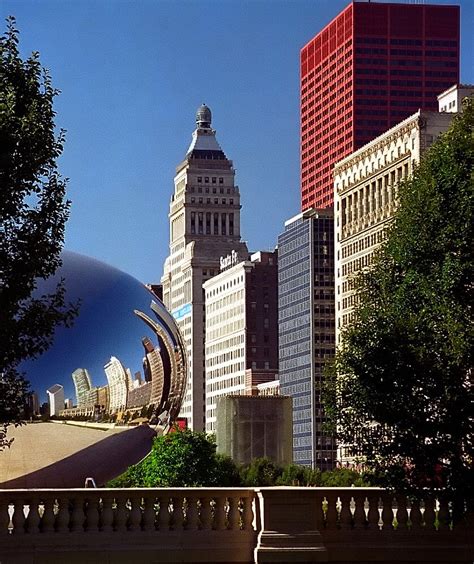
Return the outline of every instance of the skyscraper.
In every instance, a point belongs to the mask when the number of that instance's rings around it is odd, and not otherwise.
[[[419,109],[437,111],[437,94],[459,81],[459,6],[411,4],[399,4],[353,1],[301,50],[301,210],[331,206],[333,202],[333,168],[334,164]]]
[[[244,394],[248,388],[252,389],[252,383],[275,380],[278,373],[277,285],[277,251],[254,253],[248,260],[235,264],[224,258],[222,271],[204,284],[206,307],[206,431],[211,432],[216,430],[216,411],[218,398],[231,394]]]
[[[247,258],[248,252],[245,244],[240,239],[240,192],[234,182],[235,173],[232,161],[227,158],[216,139],[216,132],[211,127],[211,111],[205,104],[197,110],[196,125],[191,144],[184,159],[177,167],[170,207],[170,254],[165,262],[163,276],[161,280],[163,288],[163,301],[175,318],[182,332],[186,345],[189,366],[187,387],[180,415],[187,418],[189,426],[197,431],[205,428],[205,363],[204,352],[205,320],[203,283],[219,272],[220,258],[235,253],[240,261]]]
[[[55,416],[59,415],[60,411],[64,409],[65,405],[64,387],[59,384],[53,384],[47,391],[49,410],[49,416]]]
[[[325,420],[321,399],[324,363],[333,356],[335,348],[334,306],[334,230],[332,209],[306,211],[287,221],[284,232],[278,237],[278,282],[279,369],[281,394],[293,397],[293,458],[295,463],[323,469],[331,469],[335,462],[335,443],[324,431],[323,426]]]
[[[388,225],[392,220],[398,205],[398,184],[411,177],[414,168],[420,161],[423,154],[443,131],[447,130],[452,120],[453,113],[446,113],[419,111],[401,122],[362,148],[336,164],[334,171],[335,181],[335,200],[336,266],[335,270],[336,292],[336,344],[341,345],[341,332],[352,323],[354,308],[357,304],[356,282],[358,274],[372,265],[375,252],[385,238]]]

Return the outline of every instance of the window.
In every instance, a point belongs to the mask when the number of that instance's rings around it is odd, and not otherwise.
[[[209,183],[209,177],[205,177],[205,183]]]
[[[223,184],[224,182],[224,181],[223,177],[219,177],[219,184]]]
[[[198,183],[202,183],[202,178],[200,175],[197,179]]]
[[[221,216],[221,233],[222,235],[226,235],[226,213],[222,213]]]
[[[216,177],[212,177],[212,184],[215,184],[217,179]]]

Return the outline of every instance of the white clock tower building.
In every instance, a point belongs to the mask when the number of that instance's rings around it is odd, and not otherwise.
[[[198,110],[196,116],[196,128],[184,160],[177,167],[174,182],[174,191],[170,204],[170,253],[164,264],[164,272],[161,280],[163,288],[163,301],[175,318],[181,329],[186,345],[189,365],[187,389],[180,416],[187,418],[189,427],[195,430],[205,430],[205,309],[203,283],[219,273],[221,257],[236,256],[241,260],[249,258],[246,244],[240,239],[240,195],[238,187],[234,184],[235,174],[232,161],[227,158],[216,140],[215,131],[211,127],[211,111],[204,103]]]

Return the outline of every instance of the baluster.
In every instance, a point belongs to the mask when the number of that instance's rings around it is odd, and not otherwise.
[[[370,516],[369,518],[370,510],[370,503],[369,499],[366,495],[365,498],[363,502],[364,522],[364,527],[365,529],[369,528],[370,524]]]
[[[341,528],[341,520],[342,506],[342,502],[340,496],[338,496],[335,503],[336,515],[336,526],[337,528]]]
[[[186,530],[198,530],[198,509],[197,505],[198,499],[194,496],[188,496],[187,499],[187,521]]]
[[[217,530],[225,530],[225,520],[226,516],[224,506],[225,502],[225,498],[221,495],[215,497],[215,509],[214,528]]]
[[[434,518],[434,522],[433,524],[436,531],[440,529],[441,525],[440,516],[440,509],[441,505],[439,499],[435,498],[433,501]]]
[[[157,521],[159,531],[168,531],[170,527],[169,502],[169,498],[166,496],[159,496],[159,508]]]
[[[127,506],[128,497],[126,493],[125,495],[116,495],[115,498],[116,505],[115,514],[115,523],[114,530],[118,532],[125,532],[127,529],[128,514],[129,512]]]
[[[357,503],[354,497],[355,496],[351,496],[349,504],[350,518],[350,524],[351,528],[355,528],[356,524],[356,517]]]
[[[200,498],[199,528],[202,530],[208,530],[212,528],[212,520],[211,507],[210,503],[212,498],[205,496]]]
[[[8,516],[9,518],[8,522],[8,526],[7,524],[9,534],[11,534],[13,530],[13,526],[12,519],[14,511],[14,501],[10,501],[7,506]]]
[[[70,511],[69,503],[69,499],[64,496],[58,499],[58,513],[56,517],[56,528],[57,532],[64,533],[69,531]]]
[[[155,531],[156,529],[155,522],[156,518],[155,499],[154,495],[147,495],[144,499],[144,508],[142,522],[142,531]]]
[[[421,501],[412,499],[410,500],[411,504],[410,519],[411,527],[414,530],[419,530],[422,526],[422,514],[420,505]],[[423,506],[423,513],[424,511],[424,504]]]
[[[379,530],[379,521],[380,517],[379,510],[379,494],[375,491],[367,495],[369,505],[368,520],[368,528],[375,530]]]
[[[13,534],[18,535],[24,535],[26,531],[25,530],[25,519],[23,511],[24,503],[21,498],[17,499],[13,502],[14,510],[11,519],[13,527]]]
[[[141,507],[142,499],[140,495],[136,495],[130,498],[131,508],[129,518],[129,531],[137,531],[141,530],[142,512]]]
[[[328,500],[326,496],[323,496],[323,498],[321,501],[321,514],[322,526],[323,528],[327,528],[328,524],[328,512],[329,504]],[[318,510],[319,512],[319,507]]]
[[[382,530],[384,526],[383,513],[384,507],[384,503],[382,497],[380,496],[377,503],[378,519],[377,526],[378,524],[379,530]]]
[[[239,505],[240,499],[238,495],[234,494],[233,496],[228,498],[229,500],[228,526],[228,530],[240,530],[240,516]]]
[[[71,506],[71,512],[69,526],[71,533],[82,533],[84,530],[84,505],[82,496],[76,493],[73,499],[70,500]]]
[[[183,506],[184,498],[180,495],[181,496],[174,495],[172,505],[173,503],[173,529],[177,531],[182,531],[183,527],[184,517],[183,510]]]
[[[254,517],[252,503],[253,505],[253,499],[250,497],[245,497],[241,500],[243,501],[242,524],[242,529],[247,531],[252,530],[253,526],[252,525]]]
[[[424,501],[423,499],[419,501],[419,507],[420,521],[420,525],[423,529],[424,528],[426,527],[425,514],[426,508],[425,503],[425,499]]]
[[[391,502],[392,518],[391,523],[393,530],[397,530],[399,525],[398,517],[398,513],[399,507],[396,497],[393,497],[392,501]]]
[[[86,499],[84,507],[85,509],[85,522],[84,527],[85,531],[93,533],[98,532],[99,528],[99,498],[93,494],[89,494]]]
[[[453,507],[454,505],[452,500],[448,501],[448,525],[450,530],[452,531],[454,528],[454,509]]]

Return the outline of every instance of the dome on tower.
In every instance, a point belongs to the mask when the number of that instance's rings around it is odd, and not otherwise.
[[[210,108],[203,103],[198,109],[196,115],[196,123],[199,128],[210,128],[211,124],[212,116]]]

